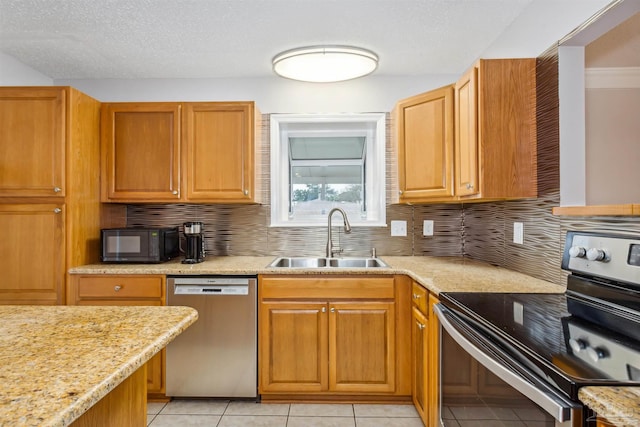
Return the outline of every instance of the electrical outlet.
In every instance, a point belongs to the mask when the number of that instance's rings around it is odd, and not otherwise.
[[[517,244],[523,244],[524,240],[524,227],[523,223],[519,222],[514,222],[513,227],[513,242]]]
[[[407,223],[408,222],[404,221],[394,220],[396,221],[391,221],[391,236],[407,236]]]
[[[514,321],[514,322],[518,324],[523,325],[524,321],[524,309],[523,304],[514,301],[513,307]]]
[[[424,220],[423,223],[423,236],[433,236],[434,232],[434,221],[432,220]]]

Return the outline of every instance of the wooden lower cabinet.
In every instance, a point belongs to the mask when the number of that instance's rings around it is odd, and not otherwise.
[[[428,420],[424,423],[430,427],[436,427],[440,426],[440,402],[439,398],[440,388],[440,365],[439,361],[440,349],[440,325],[438,319],[433,310],[433,306],[439,303],[439,299],[434,294],[429,294],[428,301],[428,311],[429,315],[428,332],[428,345],[429,349],[427,358],[428,362],[428,374],[427,387],[428,405],[431,409],[429,413]]]
[[[418,283],[412,282],[412,370],[412,396],[414,405],[425,426],[432,427],[440,426],[439,417],[439,385],[440,371],[439,354],[440,342],[439,323],[437,317],[433,311],[433,306],[439,302],[438,298],[430,293]]]
[[[284,395],[295,396],[305,395],[322,396],[410,396],[410,379],[406,367],[410,360],[408,340],[402,335],[410,335],[408,328],[409,324],[408,287],[395,283],[393,276],[382,277],[360,276],[337,277],[315,276],[259,276],[259,391],[263,399],[277,398]],[[399,288],[406,289],[406,295],[396,298]],[[399,316],[399,305],[403,306],[406,317]]]
[[[68,299],[68,305],[125,305],[158,306],[165,305],[166,291],[164,275],[81,275],[71,274],[69,282],[69,287],[67,291]],[[147,393],[150,398],[164,398],[165,390],[165,349],[163,349],[146,363],[146,375]]]

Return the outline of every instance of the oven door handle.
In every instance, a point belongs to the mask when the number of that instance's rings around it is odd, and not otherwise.
[[[467,333],[463,333],[456,324],[460,323],[451,310],[441,304],[435,304],[434,309],[441,325],[458,344],[475,359],[501,379],[512,386],[551,415],[559,422],[572,421],[572,413],[579,409],[576,404],[556,394],[543,384],[536,385],[509,367],[499,362],[493,357],[478,347],[484,346],[491,347],[492,351],[505,356],[504,352],[487,342],[482,340],[482,345],[478,345],[471,340],[475,339]],[[519,366],[520,370],[527,371],[525,367]],[[513,359],[507,357],[513,364]]]

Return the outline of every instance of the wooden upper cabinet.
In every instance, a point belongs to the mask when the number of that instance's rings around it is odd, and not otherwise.
[[[65,196],[66,97],[67,93],[62,87],[34,88],[2,87],[0,91],[0,197],[36,197]]]
[[[104,104],[102,112],[103,181],[102,188],[102,200],[106,202],[131,202],[135,203],[152,202],[237,203],[251,203],[259,201],[256,194],[256,131],[259,121],[259,113],[252,102],[197,103],[120,103]]]
[[[477,68],[472,66],[460,79],[456,84],[455,97],[455,195],[462,196],[477,194],[479,189],[478,180],[479,166],[477,115]]]
[[[186,197],[189,201],[253,202],[255,189],[254,182],[254,106],[252,102],[233,102],[231,103],[184,103],[183,138],[183,168]]]
[[[536,60],[532,58],[522,59],[502,59],[480,60],[462,76],[455,86],[455,178],[456,196],[462,201],[528,198],[537,196],[537,144],[536,121]]]
[[[131,202],[158,201],[180,201],[180,103],[112,103],[102,105],[101,139],[103,152],[102,163],[102,201]]]
[[[453,129],[454,95],[453,86],[447,86],[400,101],[395,109],[397,131],[400,202],[414,202],[429,201],[434,199],[451,198],[453,194]]]

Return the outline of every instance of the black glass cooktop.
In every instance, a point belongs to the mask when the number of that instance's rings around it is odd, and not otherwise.
[[[640,385],[640,356],[640,345],[635,341],[570,314],[567,308],[567,296],[563,294],[468,293],[444,293],[439,295],[442,303],[457,313],[462,315],[465,321],[472,323],[481,330],[483,335],[507,350],[519,360],[539,376],[558,387],[571,397],[576,398],[578,387],[586,385]],[[606,364],[611,362],[612,351],[607,350],[602,360],[594,362],[580,350],[580,357],[575,355],[570,343],[571,333],[575,333],[576,326],[582,330],[593,331],[600,336],[605,336],[613,342],[607,346],[615,350],[620,346],[631,349],[626,354],[625,369],[605,369]],[[574,346],[580,346],[580,337],[574,337]],[[589,341],[583,336],[583,341]]]

